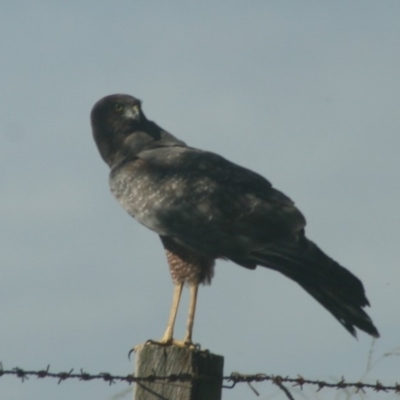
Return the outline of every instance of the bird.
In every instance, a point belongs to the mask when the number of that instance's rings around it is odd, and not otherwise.
[[[144,226],[158,234],[164,247],[174,287],[172,303],[166,330],[160,340],[151,342],[166,346],[194,347],[193,328],[198,290],[200,284],[210,284],[214,274],[215,261],[219,259],[228,260],[249,270],[255,270],[257,266],[264,267],[277,271],[298,284],[333,315],[351,335],[357,337],[356,328],[374,337],[379,337],[379,332],[363,308],[370,305],[362,283],[355,275],[328,256],[312,241],[307,238],[305,233],[306,219],[290,198],[272,186],[269,181],[257,173],[236,164],[215,153],[191,147],[146,117],[140,100],[127,94],[113,94],[102,98],[93,105],[90,117],[93,137],[102,158],[110,168],[109,183],[111,192],[128,214]],[[184,285],[189,287],[189,308],[184,339],[179,341],[174,338],[174,326],[182,292]]]

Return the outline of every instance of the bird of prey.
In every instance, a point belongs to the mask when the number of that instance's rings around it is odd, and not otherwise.
[[[305,236],[305,218],[290,198],[273,187],[270,182],[260,175],[229,161],[217,154],[190,147],[146,117],[142,109],[141,101],[129,95],[115,94],[100,99],[94,106],[91,113],[91,122],[94,139],[101,156],[111,169],[109,180],[111,191],[125,210],[140,223],[158,234],[164,247],[173,282],[175,286],[172,305],[166,331],[158,343],[164,345],[193,346],[192,335],[198,288],[200,284],[209,284],[213,276],[215,259],[229,260],[252,271],[259,265],[277,271],[296,282],[323,306],[355,337],[357,328],[375,337],[379,337],[378,331],[362,307],[369,306],[361,280],[328,256],[314,243]],[[186,283],[191,290],[185,338],[181,342],[173,338],[173,330],[182,290]]]

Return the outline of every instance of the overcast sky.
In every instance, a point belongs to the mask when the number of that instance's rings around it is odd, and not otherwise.
[[[214,151],[267,177],[277,187],[293,199],[308,219],[308,236],[319,244],[326,252],[362,279],[372,306],[368,311],[383,336],[374,345],[374,358],[400,345],[400,163],[399,159],[400,139],[400,1],[207,1],[197,2],[159,1],[2,1],[0,7],[0,185],[0,264],[0,360],[5,368],[43,369],[49,364],[54,371],[84,368],[88,372],[132,373],[133,365],[127,358],[128,349],[150,338],[159,339],[164,332],[172,296],[172,284],[160,240],[128,216],[108,192],[108,167],[103,163],[92,140],[89,116],[93,103],[111,93],[129,93],[143,100],[145,115],[192,146]],[[261,372],[329,380],[343,376],[356,381],[363,375],[372,339],[361,331],[357,342],[336,320],[301,288],[278,273],[261,268],[251,272],[229,262],[218,262],[212,286],[200,289],[193,340],[225,358],[225,372]],[[23,384],[13,377],[0,378],[0,398],[7,400],[38,399],[45,400],[87,399],[106,400],[126,389],[126,384],[108,386],[101,382],[63,382],[31,379]],[[400,357],[385,357],[364,380],[392,383],[399,380]],[[246,385],[224,391],[223,400],[256,398]],[[185,291],[175,335],[183,338],[188,299]],[[267,383],[257,385],[261,399],[270,399],[278,390]],[[321,398],[333,398],[338,392],[325,391]],[[372,394],[370,398],[389,398]]]

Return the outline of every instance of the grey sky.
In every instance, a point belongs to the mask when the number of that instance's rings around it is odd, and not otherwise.
[[[308,219],[308,235],[327,252],[363,280],[372,308],[368,310],[383,337],[375,345],[376,356],[400,345],[399,198],[400,98],[399,1],[346,1],[324,2],[274,1],[168,2],[122,0],[114,1],[3,1],[0,6],[0,134],[1,204],[0,359],[5,367],[45,368],[49,363],[54,371],[84,368],[90,372],[130,373],[133,369],[126,357],[129,348],[150,338],[159,338],[164,331],[173,289],[160,240],[125,214],[108,191],[108,169],[99,156],[91,137],[89,114],[93,103],[106,94],[122,92],[141,98],[146,115],[190,145],[218,153],[267,177],[275,186],[294,199]],[[252,273],[231,263],[219,262],[212,286],[201,288],[193,340],[225,357],[225,371],[260,372],[328,379],[333,376],[357,380],[364,370],[372,339],[361,332],[356,342],[337,321],[298,286],[282,276],[260,267]],[[103,383],[62,383],[31,379],[23,385],[13,377],[0,379],[0,397],[9,400],[29,399],[106,399],[125,388],[124,384],[109,387]],[[387,358],[372,371],[369,379],[390,383],[398,380],[399,358]],[[253,394],[244,385],[224,393],[224,399],[252,398]],[[175,336],[183,336],[187,305],[185,292]],[[264,399],[277,390],[264,383],[257,387]],[[332,398],[336,393],[325,392],[325,397]]]

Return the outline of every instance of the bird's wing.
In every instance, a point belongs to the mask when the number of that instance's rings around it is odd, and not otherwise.
[[[161,235],[173,237],[181,244],[216,256],[233,258],[237,252],[256,249],[271,241],[296,235],[305,226],[305,219],[288,197],[273,188],[265,178],[249,170],[232,163],[216,154],[186,147],[168,147],[145,151],[139,154],[140,161],[147,165],[146,172],[152,193],[148,196],[155,198],[154,204],[150,204],[145,218],[136,213],[134,217]],[[153,218],[147,218],[150,212]]]

